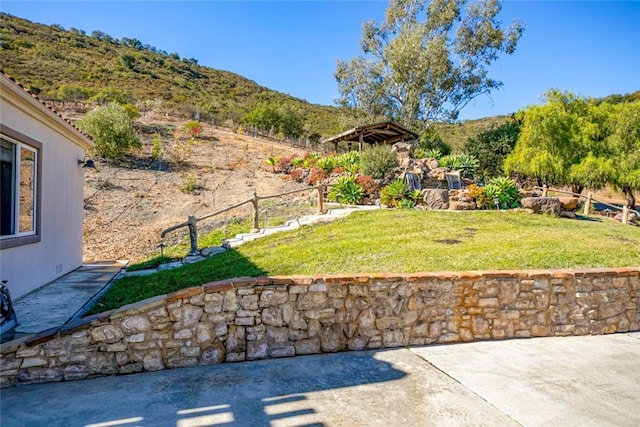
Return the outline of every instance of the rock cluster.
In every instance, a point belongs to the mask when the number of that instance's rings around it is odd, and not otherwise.
[[[250,278],[219,282],[182,290],[81,320],[76,323],[4,344],[0,356],[0,378],[2,386],[23,383],[70,380],[102,375],[123,374],[189,366],[339,351],[523,337],[599,334],[640,330],[640,267],[619,269],[494,272],[422,273],[407,275],[374,275],[352,276]]]

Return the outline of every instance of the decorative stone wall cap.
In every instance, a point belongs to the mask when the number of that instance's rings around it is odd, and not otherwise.
[[[163,305],[167,300],[167,294],[157,296],[141,301],[132,303],[119,308],[110,312],[113,313],[109,316],[111,319],[115,319],[127,316],[145,312],[156,308]]]
[[[318,280],[316,276],[290,276],[291,284],[296,285],[309,285],[314,283]]]
[[[479,271],[464,271],[458,273],[458,279],[465,280],[473,279],[477,279],[483,277],[482,273]]]
[[[201,286],[197,287],[187,288],[179,290],[167,295],[166,300],[168,303],[173,302],[187,298],[189,298],[199,294],[203,292],[203,288]]]
[[[620,268],[617,268],[616,271],[618,276],[640,276],[640,267],[624,267]]]
[[[553,272],[552,270],[536,269],[531,269],[533,270],[527,270],[523,271],[527,274],[527,277],[532,278],[549,278],[552,276]]]
[[[19,349],[19,347],[23,345],[35,336],[35,334],[29,334],[13,340],[4,343],[0,345],[0,354],[7,354],[12,353]]]
[[[210,282],[202,286],[205,293],[221,292],[229,290],[234,289],[233,282],[229,280],[224,281]]]
[[[93,319],[84,318],[80,318],[73,321],[62,326],[60,330],[60,335],[66,335],[73,332],[84,329],[90,328],[93,321]]]
[[[40,332],[32,336],[24,342],[25,345],[31,347],[42,343],[58,335],[62,327],[58,326],[59,327],[54,327]]]
[[[384,280],[391,282],[396,282],[403,281],[404,279],[404,277],[400,275],[396,274],[388,273],[384,273]]]

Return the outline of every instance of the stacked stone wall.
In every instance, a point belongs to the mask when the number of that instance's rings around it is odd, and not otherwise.
[[[332,352],[482,340],[614,333],[640,330],[640,268],[613,269],[473,272],[396,275],[385,274],[352,276],[244,278],[213,283],[182,290],[87,318],[77,322],[4,344],[0,356],[1,386],[39,382],[73,380],[103,375],[124,374],[190,366]]]

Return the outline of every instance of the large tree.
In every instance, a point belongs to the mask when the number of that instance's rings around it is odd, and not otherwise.
[[[479,165],[475,175],[482,177],[485,182],[492,178],[503,175],[503,163],[505,158],[514,148],[520,133],[520,124],[516,119],[512,119],[504,123],[482,132],[468,139],[464,147],[464,152],[477,158]]]
[[[385,19],[380,25],[372,21],[364,23],[361,45],[364,54],[347,61],[339,60],[335,74],[341,96],[338,101],[344,106],[361,109],[373,117],[382,116],[421,131],[437,120],[455,120],[460,110],[472,99],[500,87],[502,83],[488,77],[488,66],[497,59],[500,53],[513,53],[524,28],[517,20],[504,29],[497,17],[502,6],[498,0],[471,1],[465,0],[390,0]]]
[[[542,183],[560,185],[570,185],[575,193],[580,193],[583,188],[597,189],[609,184],[623,192],[629,207],[635,208],[634,191],[640,190],[640,102],[619,104],[599,103],[591,99],[579,97],[567,92],[553,90],[546,93],[545,104],[528,107],[516,115],[522,122],[521,132],[515,147],[505,160],[504,167],[506,173],[516,173],[522,176],[536,178]]]

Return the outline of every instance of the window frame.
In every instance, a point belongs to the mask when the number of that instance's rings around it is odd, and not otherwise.
[[[36,155],[36,161],[35,180],[36,178],[35,203],[35,230],[27,232],[13,234],[4,236],[0,236],[0,249],[5,249],[30,244],[37,243],[41,241],[42,182],[42,170],[43,144],[3,124],[0,124],[0,133],[3,138],[16,145],[17,153],[16,158],[20,161],[20,148],[23,147],[35,151]],[[19,194],[15,193],[14,197],[17,204],[19,199]],[[15,217],[16,227],[18,226],[19,217]],[[19,189],[19,182],[17,182],[15,187]],[[19,162],[15,167],[19,170]],[[15,212],[18,213],[18,208],[15,208]]]

